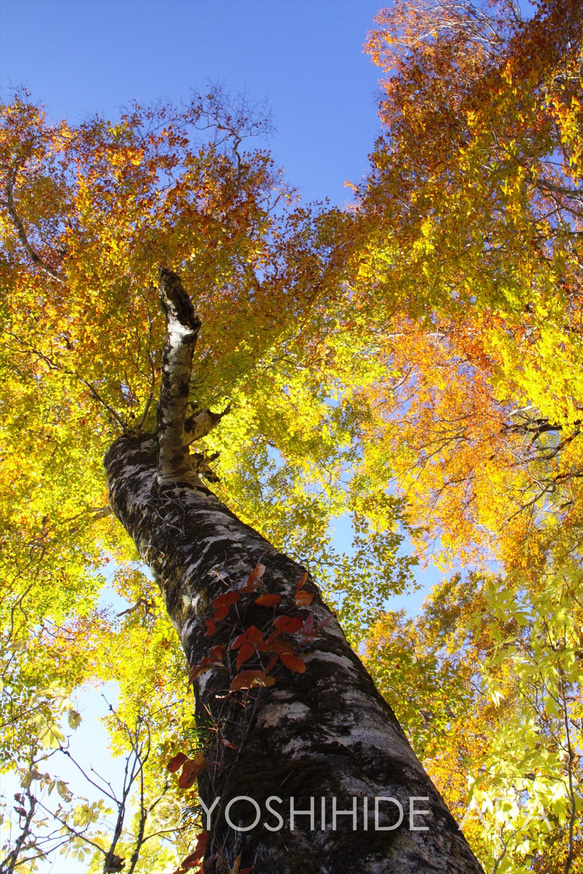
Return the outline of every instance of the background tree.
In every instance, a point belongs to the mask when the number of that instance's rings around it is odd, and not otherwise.
[[[362,477],[394,479],[403,494],[420,551],[431,550],[443,566],[466,571],[439,586],[417,620],[388,615],[370,637],[368,664],[383,689],[399,701],[399,715],[414,746],[449,801],[487,871],[576,871],[581,851],[580,667],[581,551],[581,141],[581,4],[541,1],[525,21],[516,2],[454,3],[439,1],[397,3],[380,14],[367,48],[386,74],[380,111],[385,130],[375,148],[370,176],[359,190],[362,239],[358,252],[355,298],[361,314],[377,327],[377,350],[385,374],[358,394],[371,411],[363,447]],[[414,715],[399,693],[414,675],[415,702],[424,702]]]

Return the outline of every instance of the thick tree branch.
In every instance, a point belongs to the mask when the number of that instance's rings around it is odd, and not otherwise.
[[[221,413],[216,413],[206,408],[192,412],[192,406],[189,402],[189,387],[194,350],[201,322],[195,314],[191,301],[178,276],[165,268],[160,268],[159,288],[161,301],[166,317],[166,341],[164,351],[161,387],[157,411],[157,429],[159,456],[158,465],[158,479],[161,486],[169,486],[186,483],[197,488],[206,488],[197,473],[205,468],[189,452],[189,445],[207,435],[230,410],[230,405]]]
[[[231,405],[229,403],[225,410],[221,413],[216,413],[207,408],[196,412],[186,420],[184,424],[187,443],[189,444],[206,436],[231,409]]]
[[[187,483],[195,487],[204,487],[189,458],[187,438],[185,432],[185,423],[188,407],[189,384],[194,350],[201,322],[196,315],[189,297],[176,274],[162,267],[159,276],[159,289],[161,301],[166,317],[166,341],[164,350],[161,387],[157,410],[157,429],[159,456],[158,463],[158,480],[161,486],[171,486],[179,483]]]

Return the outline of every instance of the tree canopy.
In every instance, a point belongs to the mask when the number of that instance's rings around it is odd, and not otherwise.
[[[318,573],[353,643],[366,647],[366,663],[487,872],[574,874],[582,857],[581,547],[582,431],[582,12],[578,0],[541,0],[526,20],[515,1],[406,0],[380,12],[366,48],[382,71],[381,134],[371,155],[371,169],[348,211],[303,205],[282,182],[271,156],[252,141],[267,130],[270,120],[256,108],[215,88],[180,105],[131,106],[115,121],[91,117],[78,126],[54,122],[23,92],[2,108],[0,147],[2,488],[2,769],[15,770],[21,783],[0,871],[33,871],[40,854],[64,845],[95,871],[124,858],[126,872],[181,868],[185,857],[197,864],[194,774],[174,776],[176,755],[199,747],[182,655],[156,585],[138,560],[134,545],[109,513],[102,458],[115,437],[152,429],[161,379],[164,323],[156,286],[160,264],[178,270],[203,319],[191,392],[193,417],[216,416],[217,427],[202,437],[196,459],[200,475],[238,516]],[[126,762],[122,795],[83,800],[58,776],[58,755],[71,756],[66,737],[80,722],[71,697],[76,689],[115,678],[120,685],[119,702],[108,718],[114,749]],[[411,566],[432,554],[445,574],[417,617],[386,612],[385,599],[411,582]],[[334,551],[330,525],[346,512],[351,515],[355,543],[344,555]],[[407,531],[418,549],[414,559],[398,551]],[[124,598],[106,607],[103,589]],[[107,855],[119,826],[115,855]]]
[[[396,477],[419,543],[458,573],[435,589],[418,619],[392,614],[376,626],[368,643],[369,667],[396,707],[420,754],[461,821],[486,871],[576,871],[581,854],[581,562],[581,199],[581,4],[542,1],[526,21],[517,3],[457,4],[441,1],[399,3],[381,13],[366,47],[386,74],[379,113],[385,129],[374,150],[372,175],[358,191],[365,238],[357,268],[364,310],[377,325],[386,376],[363,391],[372,409],[362,466],[370,474]]]

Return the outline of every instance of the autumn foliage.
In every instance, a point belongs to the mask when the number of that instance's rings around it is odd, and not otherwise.
[[[160,264],[178,268],[203,317],[192,415],[203,409],[228,410],[197,455],[201,475],[239,516],[318,570],[354,643],[364,643],[367,665],[489,874],[575,874],[583,858],[582,666],[583,400],[583,202],[582,13],[580,0],[539,0],[526,16],[516,0],[399,0],[378,14],[365,48],[381,71],[380,136],[372,151],[370,171],[348,211],[300,206],[265,150],[248,146],[269,128],[265,114],[214,89],[178,107],[132,105],[117,121],[93,117],[76,126],[53,121],[23,92],[2,108],[0,132],[1,420],[0,518],[4,590],[0,602],[3,732],[0,766],[17,771],[22,787],[17,815],[32,835],[36,786],[58,794],[60,823],[80,857],[92,852],[94,871],[109,847],[100,830],[105,806],[74,800],[66,784],[39,763],[79,724],[72,691],[114,677],[120,685],[120,707],[108,717],[115,751],[135,757],[143,818],[116,845],[132,873],[163,865],[180,873],[199,868],[207,844],[194,813],[196,776],[211,767],[192,716],[178,643],[156,586],[137,562],[135,550],[108,515],[101,456],[116,436],[154,428],[164,327],[155,282]],[[189,677],[222,676],[225,695],[244,701],[253,689],[274,686],[283,672],[304,675],[303,647],[318,635],[304,576],[288,604],[270,588],[259,563],[240,590],[228,587],[208,605],[207,652]],[[431,558],[443,568],[443,578],[417,617],[386,611],[386,597],[404,591],[416,562]],[[331,525],[350,513],[355,542],[343,555],[332,544]],[[416,556],[398,554],[404,530],[412,537]],[[99,600],[104,586],[117,597],[116,608]],[[253,605],[254,625],[242,623],[246,605]]]

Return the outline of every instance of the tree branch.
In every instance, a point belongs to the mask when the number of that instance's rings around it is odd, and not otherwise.
[[[40,269],[54,279],[62,283],[65,281],[64,276],[47,264],[35,251],[29,241],[23,224],[16,211],[13,192],[16,173],[16,170],[7,180],[5,191],[6,195],[6,200],[1,202],[6,208],[19,240],[30,260]]]
[[[201,322],[195,314],[189,297],[183,287],[178,275],[162,267],[159,276],[159,290],[162,307],[166,316],[166,339],[163,357],[162,380],[157,410],[157,431],[159,455],[158,464],[158,480],[161,486],[172,486],[179,482],[188,484],[196,488],[205,488],[189,460],[188,445],[185,433],[185,421],[188,408],[189,385],[194,350]]]

